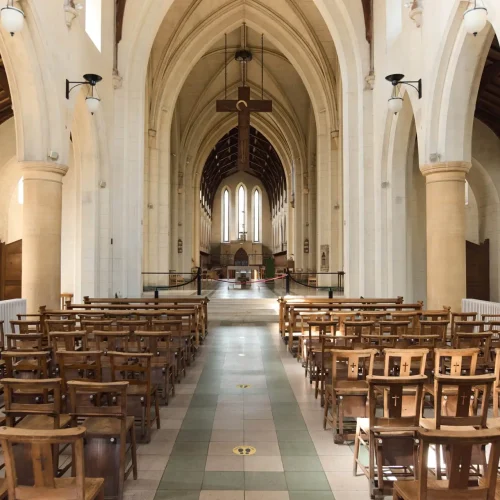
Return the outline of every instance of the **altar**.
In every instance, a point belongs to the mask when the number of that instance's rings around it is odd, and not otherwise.
[[[265,268],[264,266],[256,265],[243,265],[239,266],[227,266],[227,275],[228,279],[240,280],[244,277],[246,277],[247,281],[253,280],[260,279],[264,276]]]

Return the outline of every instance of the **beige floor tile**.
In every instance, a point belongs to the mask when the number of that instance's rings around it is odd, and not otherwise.
[[[155,442],[151,441],[149,444],[139,445],[137,451],[137,455],[160,455],[165,456],[169,456],[173,448],[174,442],[161,442],[163,441]]]
[[[156,494],[156,490],[138,490],[128,489],[125,486],[124,497],[123,495],[124,500],[154,500]]]
[[[355,477],[342,471],[337,471],[333,472],[325,472],[330,485],[332,491],[362,491],[368,493],[368,479],[364,475]]]
[[[164,471],[165,468],[169,459],[169,456],[159,455],[138,455],[138,471]]]
[[[265,410],[253,409],[249,408],[251,409],[245,409],[244,414],[244,419],[247,420],[271,420],[273,419],[273,415],[271,410]]]
[[[250,430],[261,431],[275,431],[275,425],[273,420],[244,420],[244,431]]]
[[[335,500],[368,500],[369,496],[368,492],[366,491],[343,491],[335,490],[337,491],[333,491],[333,493]]]
[[[255,447],[257,451],[256,452],[256,456],[280,456],[280,452],[278,442],[262,442],[252,441],[250,442],[245,442],[244,444]]]
[[[289,500],[289,493],[286,491],[245,491],[245,500]]]
[[[244,459],[249,457],[235,456],[221,456],[213,455],[207,457],[206,467],[205,470],[208,471],[244,471]]]
[[[316,449],[317,454],[321,456],[321,455],[332,456],[339,456],[352,457],[353,454],[349,447],[345,445],[337,445],[331,442],[325,442],[321,443],[321,442],[314,441],[314,445]]]
[[[251,441],[258,442],[278,442],[276,431],[266,431],[244,430],[244,436],[245,444],[250,444]]]
[[[244,430],[213,430],[211,437],[211,441],[216,442],[224,442],[235,443],[235,447],[240,444],[243,444],[244,434]]]
[[[232,451],[234,447],[235,447],[242,443],[233,444],[235,443],[221,442],[210,442],[208,452],[209,456],[213,455],[226,456],[235,456]]]
[[[245,491],[225,491],[209,490],[200,492],[199,500],[244,500],[245,496]]]
[[[160,421],[161,425],[161,429],[173,429],[178,430],[181,428],[183,421],[182,419],[163,419]]]
[[[240,419],[214,419],[213,426],[213,430],[243,430],[244,426],[244,421]]]
[[[163,474],[163,470],[157,470],[153,471],[139,471],[137,480],[134,480],[131,475],[125,482],[125,490],[131,491],[144,490],[156,490],[158,487],[161,478]]]
[[[186,414],[188,409],[187,407],[183,408],[172,408],[166,407],[168,408],[160,408],[160,415],[161,419],[182,419],[184,418]]]
[[[352,471],[353,467],[353,459],[348,458],[347,455],[336,455],[326,456],[322,455],[324,456],[319,456],[324,472],[345,471]]]
[[[255,455],[251,456],[244,456],[244,468],[245,472],[284,472],[281,456],[266,456]]]
[[[153,442],[160,441],[167,442],[171,441],[175,441],[179,432],[179,429],[153,429],[151,435],[151,441]]]

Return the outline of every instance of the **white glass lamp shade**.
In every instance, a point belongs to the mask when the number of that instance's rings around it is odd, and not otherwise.
[[[17,8],[11,6],[7,6],[3,8],[2,7],[0,17],[2,25],[12,36],[16,33],[22,30],[24,23],[24,12]]]
[[[399,97],[393,97],[388,100],[388,105],[389,109],[392,113],[396,114],[402,110],[403,106],[403,98]]]
[[[90,96],[86,98],[86,104],[88,109],[91,114],[94,114],[99,109],[100,101],[101,100],[96,97]]]
[[[464,13],[464,26],[468,33],[476,35],[485,28],[487,22],[488,12],[486,8],[482,7],[475,7],[468,10]]]

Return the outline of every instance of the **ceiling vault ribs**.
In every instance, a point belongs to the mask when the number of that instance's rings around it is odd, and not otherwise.
[[[250,131],[250,139],[249,168],[246,172],[261,180],[268,195],[272,207],[277,203],[282,193],[286,191],[286,181],[284,169],[278,154],[267,138],[251,126]],[[201,192],[210,207],[213,207],[214,198],[219,186],[226,177],[238,172],[238,128],[234,127],[217,142],[206,161],[201,177]]]

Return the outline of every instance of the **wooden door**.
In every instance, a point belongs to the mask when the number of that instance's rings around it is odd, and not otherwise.
[[[242,248],[241,248],[235,253],[234,260],[234,265],[237,266],[248,266],[249,264],[248,255],[246,251]]]
[[[21,285],[22,279],[22,239],[8,244],[0,243],[0,300],[8,300],[22,297]]]
[[[478,245],[472,242],[466,241],[466,270],[467,298],[471,298],[488,301],[490,300],[489,271],[489,240],[485,240],[483,243]]]

